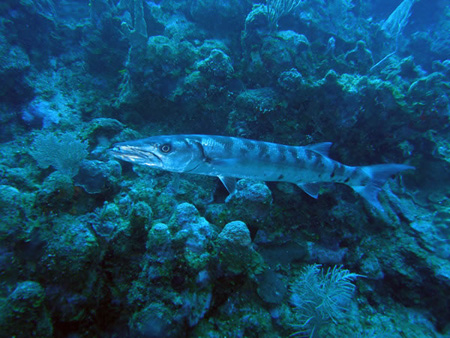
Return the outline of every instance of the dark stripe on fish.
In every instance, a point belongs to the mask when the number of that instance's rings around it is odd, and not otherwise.
[[[243,139],[242,142],[243,140],[243,145],[249,150],[254,150],[256,146],[255,147],[255,142],[251,140],[249,140]]]
[[[283,162],[286,161],[286,147],[282,145],[277,145],[277,149],[279,154],[278,160]]]
[[[259,151],[258,156],[263,159],[267,159],[269,157],[268,150],[268,145],[264,143],[259,143],[258,145]]]

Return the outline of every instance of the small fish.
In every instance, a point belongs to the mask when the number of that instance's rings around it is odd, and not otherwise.
[[[411,166],[400,164],[384,164],[365,166],[348,166],[329,158],[328,153],[332,143],[327,142],[304,146],[292,146],[232,137],[203,135],[164,135],[115,144],[109,152],[115,157],[129,162],[157,168],[172,172],[199,174],[218,177],[230,193],[234,192],[237,178],[242,178],[266,181],[290,182],[295,184],[312,197],[317,198],[319,193],[321,183],[328,182],[342,183],[350,186],[373,206],[379,210],[384,211],[378,200],[377,196],[383,185],[390,176],[407,169],[415,169]]]

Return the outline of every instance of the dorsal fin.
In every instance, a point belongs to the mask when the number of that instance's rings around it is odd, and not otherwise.
[[[324,156],[328,157],[329,151],[332,144],[332,142],[321,142],[323,143],[319,143],[305,146],[305,148],[318,153]]]

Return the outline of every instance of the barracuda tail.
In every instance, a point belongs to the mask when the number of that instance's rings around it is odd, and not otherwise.
[[[378,200],[377,196],[382,187],[389,178],[399,172],[410,169],[415,169],[414,167],[406,165],[400,164],[382,164],[378,165],[364,166],[360,167],[371,179],[369,183],[365,185],[361,186],[351,186],[355,191],[363,197],[374,207],[381,212],[385,212],[383,208]]]

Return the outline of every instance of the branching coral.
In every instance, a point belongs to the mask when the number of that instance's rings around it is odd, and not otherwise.
[[[310,337],[318,337],[319,328],[331,321],[336,323],[339,318],[342,317],[352,297],[355,287],[352,281],[361,276],[339,266],[335,266],[324,271],[320,269],[320,265],[314,264],[305,267],[302,273],[298,278],[291,286],[291,303],[295,308],[295,312],[297,319],[302,322],[297,326],[301,329],[291,336],[308,333]]]

